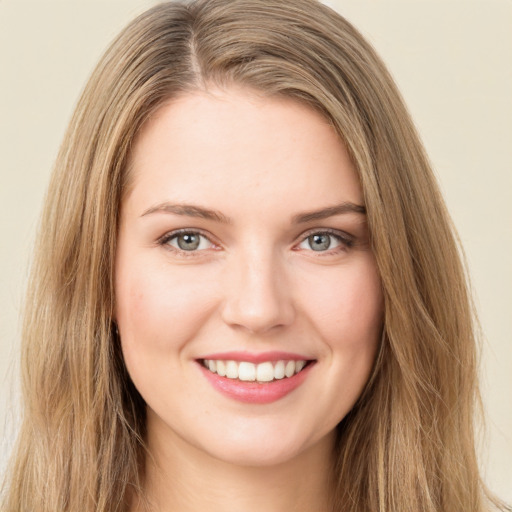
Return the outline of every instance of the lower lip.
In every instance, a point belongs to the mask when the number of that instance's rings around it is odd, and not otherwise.
[[[310,363],[300,372],[291,377],[263,383],[257,382],[249,382],[223,377],[206,369],[201,363],[198,363],[204,375],[213,387],[224,395],[241,402],[256,404],[265,404],[274,402],[288,395],[302,384],[308,375],[310,370],[314,364]]]

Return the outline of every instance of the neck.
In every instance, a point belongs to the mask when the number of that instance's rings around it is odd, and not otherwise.
[[[149,436],[144,482],[145,496],[150,505],[150,510],[157,512],[194,512],[207,510],[211,512],[252,512],[264,510],[268,512],[313,512],[330,510],[330,502],[332,495],[331,471],[334,446],[334,433],[290,460],[277,464],[256,467],[233,464],[210,456],[203,451],[191,446],[176,435],[162,443],[158,436]],[[134,512],[141,512],[146,509],[140,503],[133,508]]]

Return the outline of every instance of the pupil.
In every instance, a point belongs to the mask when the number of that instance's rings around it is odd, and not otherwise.
[[[192,234],[184,234],[178,237],[178,245],[180,249],[188,251],[197,249],[199,245],[200,241],[199,236]]]
[[[309,237],[309,242],[312,249],[316,251],[325,250],[329,248],[331,243],[330,236],[326,234],[317,234]]]

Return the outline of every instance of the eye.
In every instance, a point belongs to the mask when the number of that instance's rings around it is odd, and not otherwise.
[[[171,233],[162,238],[160,242],[163,245],[167,245],[180,251],[191,252],[205,250],[213,247],[212,242],[207,237],[196,231],[181,231],[179,232]]]
[[[334,249],[337,249],[341,247],[349,247],[352,245],[352,241],[347,236],[345,237],[340,234],[328,232],[315,232],[306,237],[297,247],[300,249],[312,250],[316,252],[323,252]]]

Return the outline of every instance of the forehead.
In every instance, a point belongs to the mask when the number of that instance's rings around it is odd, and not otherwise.
[[[293,197],[303,211],[348,200],[362,205],[362,194],[357,175],[343,143],[327,120],[311,108],[289,98],[265,97],[245,89],[232,89],[189,93],[173,100],[162,106],[142,129],[134,145],[130,164],[132,175],[131,199],[147,207],[156,202],[170,200],[197,203],[218,208],[239,207],[244,210],[260,211],[262,206],[285,207]]]

